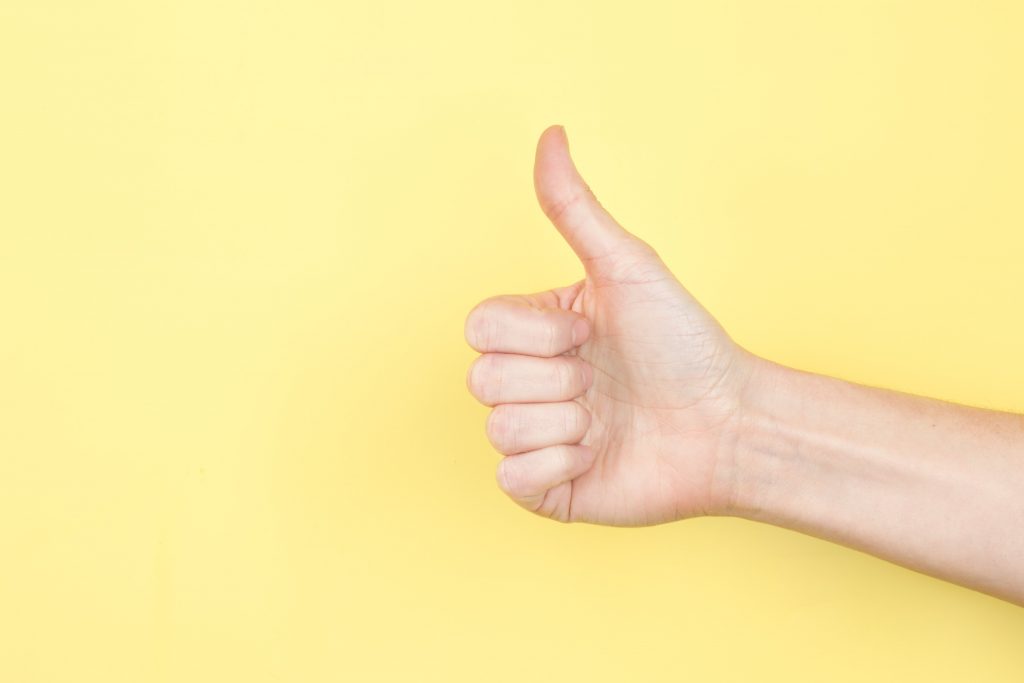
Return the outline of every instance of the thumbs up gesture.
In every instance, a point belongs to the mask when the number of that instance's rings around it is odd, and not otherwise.
[[[677,280],[651,246],[626,230],[603,208],[573,165],[564,128],[551,126],[542,133],[536,150],[534,185],[541,208],[582,262],[586,278],[569,285],[534,294],[494,296],[475,306],[466,318],[465,339],[479,354],[467,372],[467,385],[475,398],[492,409],[485,424],[488,438],[504,456],[497,466],[497,484],[513,500],[530,511],[560,521],[626,526],[651,525],[697,515],[727,513],[732,495],[732,455],[743,417],[744,395],[760,359],[738,346]]]

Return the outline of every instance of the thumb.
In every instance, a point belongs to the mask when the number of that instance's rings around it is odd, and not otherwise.
[[[537,146],[534,170],[534,186],[540,206],[583,263],[588,273],[608,272],[607,268],[615,261],[614,256],[641,242],[623,228],[601,205],[578,172],[570,155],[566,133],[562,126],[554,125],[547,128],[541,135]]]

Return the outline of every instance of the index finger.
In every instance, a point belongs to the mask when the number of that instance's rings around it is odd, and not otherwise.
[[[481,353],[512,353],[542,357],[552,357],[562,354],[583,343],[589,336],[590,326],[586,318],[577,312],[558,308],[541,308],[512,297],[500,296],[485,300],[473,308],[467,317],[465,325],[465,337],[470,346]]]

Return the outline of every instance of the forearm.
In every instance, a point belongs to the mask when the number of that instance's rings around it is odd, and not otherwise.
[[[759,360],[747,394],[737,443],[726,469],[729,482],[728,514],[782,526],[856,548],[916,570],[1024,605],[1024,416],[981,409],[860,385],[797,370]]]

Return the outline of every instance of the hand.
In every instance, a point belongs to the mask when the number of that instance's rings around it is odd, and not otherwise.
[[[474,397],[493,408],[487,419],[487,435],[504,457],[497,466],[498,485],[521,506],[555,520],[625,526],[650,525],[707,513],[744,517],[813,535],[1024,605],[1024,536],[1020,532],[1024,509],[1024,415],[972,407],[856,384],[771,363],[740,348],[677,280],[649,245],[625,230],[602,207],[574,168],[563,129],[552,127],[543,132],[537,147],[534,178],[539,204],[584,264],[586,278],[573,284],[537,294],[491,297],[473,308],[466,319],[466,341],[482,354],[471,366],[466,380]]]
[[[649,245],[624,229],[603,208],[575,169],[563,127],[551,126],[541,135],[536,152],[534,182],[540,206],[584,264],[585,280],[538,294],[497,296],[479,303],[466,318],[467,343],[482,354],[470,367],[466,380],[473,396],[493,408],[486,423],[488,438],[504,456],[497,468],[498,485],[516,502],[534,512],[561,521],[626,526],[650,525],[727,509],[730,494],[732,449],[737,437],[744,390],[758,359],[735,344],[705,309],[687,292]]]

